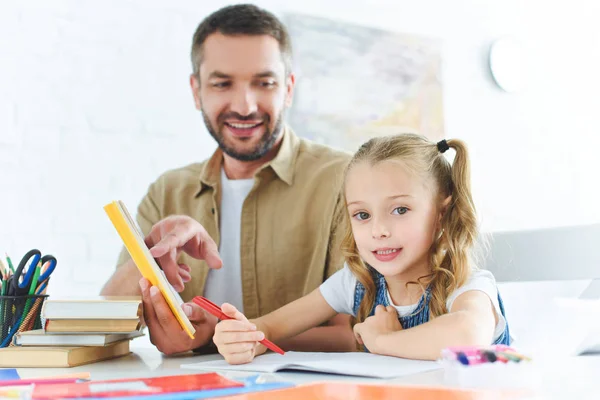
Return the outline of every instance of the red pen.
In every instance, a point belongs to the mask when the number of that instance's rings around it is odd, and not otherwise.
[[[209,300],[201,296],[196,296],[191,300],[196,304],[204,309],[216,317],[221,320],[229,320],[233,319],[222,312],[221,308]],[[259,342],[271,350],[284,356],[285,352],[272,342],[265,338]]]

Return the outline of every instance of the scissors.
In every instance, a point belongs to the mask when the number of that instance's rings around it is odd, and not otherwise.
[[[22,296],[32,294],[35,290],[38,283],[46,282],[56,267],[57,261],[55,257],[51,255],[46,255],[42,256],[40,251],[36,249],[32,249],[22,258],[13,276],[11,277],[8,290],[9,296]],[[42,273],[35,277],[37,266],[40,261],[44,265],[49,264]],[[25,269],[28,265],[28,267],[25,273]]]

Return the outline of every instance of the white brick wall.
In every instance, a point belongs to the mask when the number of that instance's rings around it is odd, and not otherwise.
[[[0,10],[0,76],[0,183],[0,250],[7,251],[16,259],[32,246],[53,254],[60,260],[52,284],[52,291],[84,294],[98,291],[113,269],[121,243],[101,208],[112,199],[123,199],[133,211],[150,182],[163,171],[207,157],[215,146],[204,131],[201,118],[194,108],[187,82],[189,73],[188,48],[193,28],[207,11],[192,16],[184,9],[171,8],[158,2],[151,7],[133,2],[66,1],[60,2],[30,1],[10,4],[2,3]]]
[[[227,2],[122,0],[104,1],[58,0],[2,1],[0,5],[0,251],[8,251],[15,259],[33,246],[56,255],[60,262],[51,286],[53,293],[96,294],[113,269],[120,243],[101,206],[114,199],[122,199],[133,211],[151,181],[165,170],[206,158],[215,147],[194,107],[188,84],[190,39],[197,24],[204,16]],[[536,0],[524,3],[516,0],[502,2],[469,0],[416,2],[407,0],[349,1],[305,1],[285,7],[273,0],[258,3],[278,13],[287,10],[332,17],[391,30],[429,34],[444,38],[445,109],[448,135],[464,138],[473,148],[474,183],[485,222],[490,229],[510,229],[600,221],[597,197],[599,136],[597,123],[600,59],[598,52],[599,32],[592,19],[598,6],[584,0],[565,2],[564,8]],[[537,58],[528,91],[513,96],[501,92],[492,85],[485,61],[489,42],[504,33],[518,34]],[[563,16],[566,7],[574,12]]]

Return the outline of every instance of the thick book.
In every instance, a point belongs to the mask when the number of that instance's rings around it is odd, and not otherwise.
[[[272,373],[283,370],[294,370],[343,375],[390,379],[423,372],[441,368],[440,364],[434,361],[411,360],[394,357],[384,356],[361,352],[335,353],[300,352],[287,352],[284,356],[274,353],[267,354],[256,357],[252,362],[240,365],[230,365],[224,360],[207,361],[190,364],[182,364],[181,368],[212,370],[246,371]]]
[[[141,329],[141,319],[135,319],[128,320],[122,319],[110,320],[92,319],[47,319],[44,326],[44,330],[49,333],[127,333],[136,331]]]
[[[103,208],[122,240],[127,250],[135,264],[144,278],[148,279],[151,284],[159,289],[182,328],[191,338],[194,338],[195,329],[185,314],[182,308],[183,301],[179,295],[165,277],[164,273],[154,259],[144,241],[144,237],[137,227],[133,219],[122,201],[114,201]]]
[[[122,334],[83,334],[79,333],[75,334],[46,333],[41,329],[22,332],[16,334],[13,340],[14,344],[18,346],[105,346],[112,343],[124,340],[130,340],[144,335],[141,330]]]
[[[42,307],[41,313],[43,318],[50,319],[131,319],[140,318],[142,311],[142,304],[141,297],[137,296],[93,296],[95,297],[69,298],[50,298],[45,301]]]
[[[231,380],[215,373],[205,373],[190,375],[167,376],[144,378],[134,378],[77,383],[46,385],[38,386],[34,389],[33,398],[42,400],[59,398],[63,399],[72,398],[133,396],[174,394],[184,392],[243,387],[243,383]]]
[[[130,353],[129,347],[130,341],[125,340],[101,347],[34,347],[14,346],[0,349],[0,368],[22,368],[26,367],[39,368],[45,367],[56,368],[60,368],[71,367],[114,358],[126,355]]]

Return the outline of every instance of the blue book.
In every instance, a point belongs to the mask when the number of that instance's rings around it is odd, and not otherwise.
[[[11,380],[16,380],[20,379],[20,377],[16,369],[0,369],[0,381]]]

